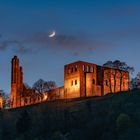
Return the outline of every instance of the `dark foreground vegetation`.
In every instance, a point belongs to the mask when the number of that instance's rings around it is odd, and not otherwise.
[[[140,90],[134,90],[129,92],[124,92],[117,94],[110,94],[104,97],[84,98],[79,100],[67,101],[59,101],[42,103],[40,104],[22,108],[10,110],[1,110],[0,115],[0,140],[25,140],[23,139],[30,140],[132,140],[136,140],[140,139]]]

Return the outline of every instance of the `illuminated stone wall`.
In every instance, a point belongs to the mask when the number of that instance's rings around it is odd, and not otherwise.
[[[19,60],[16,55],[12,60],[11,85],[11,95],[10,99],[11,101],[11,108],[21,107],[22,106],[34,104],[50,100],[65,99],[84,97],[95,96],[102,96],[112,92],[113,93],[115,93],[121,91],[127,91],[129,88],[129,73],[125,71],[117,70],[119,69],[114,69],[98,66],[98,65],[86,62],[80,61],[75,62],[64,66],[64,85],[63,87],[59,87],[55,89],[49,91],[43,94],[35,93],[35,91],[31,89],[28,89],[24,86],[23,81],[23,75],[22,68],[19,63]]]
[[[86,96],[101,96],[101,86],[97,85],[96,79],[96,75],[92,73],[87,73],[86,76]]]
[[[81,61],[77,61],[77,62],[66,65],[65,64],[64,71],[64,89],[65,93],[67,96],[67,98],[75,98],[89,96],[101,96],[101,87],[102,86],[98,85],[97,78],[97,74],[96,70],[97,65],[95,64],[90,63]]]
[[[4,103],[3,98],[0,94],[0,108],[3,108],[3,101]]]
[[[50,101],[51,100],[64,99],[65,99],[64,87],[62,86],[63,87],[59,87],[49,91],[43,94],[46,94],[47,98],[46,99]]]
[[[77,61],[77,62],[66,65],[65,64],[64,71],[64,91],[67,96],[67,98],[73,98],[89,96],[102,96],[112,92],[112,93],[116,93],[120,91],[127,91],[129,88],[129,74],[127,71],[123,71],[118,69],[113,69],[99,66],[95,64],[90,63],[81,61]],[[76,84],[75,85],[75,80],[77,80]]]
[[[10,98],[11,102],[10,106],[13,108],[22,106],[21,105],[21,93],[23,89],[23,76],[22,67],[20,67],[19,60],[16,55],[15,57],[14,55],[14,59],[13,57],[11,64],[12,64],[11,70],[12,68],[11,75],[11,96]]]
[[[17,56],[14,56],[11,63],[11,89],[10,102],[10,106],[11,108],[15,108],[27,105],[38,103],[44,101],[44,96],[43,94],[39,94],[35,93],[35,91],[31,89],[28,89],[24,86],[23,81],[23,77],[22,66],[21,68],[19,60]]]
[[[78,67],[80,66],[76,64],[78,63],[73,63],[75,64],[70,64],[65,66],[64,69],[64,86],[65,98],[75,98],[80,97],[80,72]]]
[[[103,69],[103,76],[104,74],[103,83],[103,95],[107,95],[105,94],[112,92],[112,93],[116,93],[121,91],[125,91],[129,90],[129,73],[127,71],[123,71],[118,69],[104,68]]]

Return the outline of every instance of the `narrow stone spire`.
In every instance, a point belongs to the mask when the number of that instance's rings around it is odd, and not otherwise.
[[[11,107],[14,108],[19,107],[21,103],[21,94],[23,90],[23,76],[22,67],[20,65],[19,60],[17,56],[15,56],[12,58],[11,65]]]

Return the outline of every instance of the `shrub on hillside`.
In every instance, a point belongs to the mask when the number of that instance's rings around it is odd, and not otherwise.
[[[27,111],[25,110],[23,110],[20,115],[16,123],[17,134],[22,135],[26,138],[29,136],[26,134],[29,134],[29,131],[31,127],[31,119]]]
[[[117,117],[116,124],[117,126],[117,130],[120,132],[124,132],[128,129],[132,127],[132,123],[133,124],[129,115],[122,113]]]
[[[67,138],[59,131],[55,131],[57,132],[54,132],[53,137],[52,135],[51,140],[67,140]]]

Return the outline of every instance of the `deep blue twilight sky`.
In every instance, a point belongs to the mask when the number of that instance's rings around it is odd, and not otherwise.
[[[54,80],[59,86],[63,85],[63,65],[78,60],[88,61],[102,65],[105,61],[119,59],[126,62],[130,65],[135,67],[136,73],[140,70],[140,66],[139,62],[140,56],[140,0],[65,0],[0,0],[0,89],[10,92],[11,61],[11,58],[15,55],[19,56],[24,72],[24,81],[30,85],[40,78],[47,80]],[[55,38],[48,38],[48,32],[53,30],[55,30],[56,34]]]

